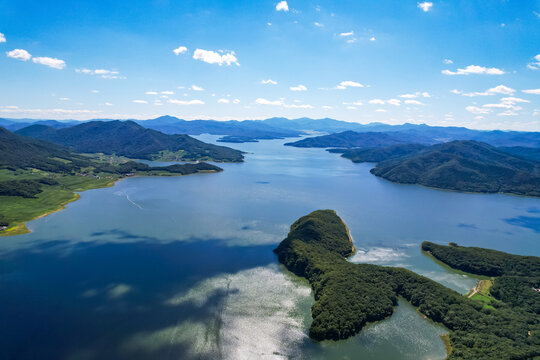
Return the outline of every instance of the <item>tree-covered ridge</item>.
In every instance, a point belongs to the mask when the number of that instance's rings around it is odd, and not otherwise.
[[[320,136],[304,138],[295,142],[287,143],[284,145],[298,147],[304,147],[327,148],[331,147],[338,148],[375,148],[392,146],[407,143],[428,141],[425,139],[412,137],[400,133],[384,132],[365,132],[345,131],[343,132]]]
[[[388,160],[397,159],[416,154],[425,149],[428,146],[420,144],[404,144],[402,145],[396,145],[388,147],[378,148],[363,148],[344,151],[341,156],[350,160],[356,163],[369,162],[380,162]]]
[[[454,244],[450,246],[439,245],[431,242],[422,242],[422,249],[449,266],[455,269],[474,274],[496,277],[489,293],[495,298],[513,306],[522,308],[526,311],[540,314],[540,293],[536,289],[540,288],[540,257],[514,255],[494,250],[475,247],[465,247]]]
[[[434,145],[414,155],[402,158],[382,162],[370,171],[375,175],[397,183],[416,184],[443,189],[472,192],[495,193],[506,193],[531,196],[540,196],[540,163],[512,155],[487,144],[474,141],[454,141],[447,143]]]
[[[185,161],[208,160],[222,162],[243,162],[242,152],[228,147],[208,144],[186,135],[168,135],[155,130],[145,128],[132,121],[93,121],[66,128],[58,129],[42,125],[33,125],[17,131],[18,134],[39,139],[50,141],[63,146],[69,147],[79,153],[97,153],[114,154],[131,158],[152,160],[156,159]]]
[[[275,250],[281,263],[294,273],[309,280],[314,293],[315,302],[312,308],[313,321],[310,328],[310,337],[316,340],[345,339],[358,333],[367,323],[384,319],[392,314],[398,296],[404,297],[427,317],[446,326],[450,331],[450,341],[453,349],[449,359],[529,359],[540,355],[540,319],[537,314],[528,312],[520,307],[499,302],[495,308],[486,308],[482,303],[468,299],[434,281],[405,269],[365,264],[349,263],[344,256],[352,253],[352,246],[345,225],[334,211],[328,210],[318,210],[300,219],[292,225],[290,234]]]

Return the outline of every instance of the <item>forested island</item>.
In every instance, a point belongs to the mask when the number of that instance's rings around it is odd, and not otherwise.
[[[109,156],[86,155],[75,153],[68,149],[58,145],[12,133],[0,126],[0,188],[0,235],[14,235],[28,232],[24,222],[60,209],[67,203],[77,199],[79,191],[109,186],[119,179],[132,176],[176,176],[200,173],[218,172],[223,170],[215,165],[202,162],[196,163],[178,164],[162,167],[151,167],[145,164]]]
[[[466,297],[434,281],[406,269],[366,264],[354,264],[347,261],[347,257],[353,254],[354,248],[346,226],[333,210],[319,210],[297,220],[292,226],[288,235],[275,250],[280,262],[292,272],[307,279],[312,287],[315,299],[312,309],[313,321],[308,335],[315,340],[334,340],[345,339],[358,333],[368,323],[381,320],[390,316],[399,296],[403,297],[428,318],[449,328],[450,353],[448,359],[530,359],[540,355],[540,318],[537,313],[524,306],[502,299],[490,305]],[[504,293],[508,288],[505,281],[498,284]]]

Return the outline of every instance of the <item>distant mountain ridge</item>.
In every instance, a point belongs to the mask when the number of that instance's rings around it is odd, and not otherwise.
[[[227,147],[204,143],[187,135],[168,135],[155,130],[145,128],[132,121],[98,121],[93,121],[62,129],[57,129],[42,125],[33,125],[16,131],[21,135],[49,141],[64,146],[69,147],[78,152],[89,153],[99,153],[114,154],[130,158],[174,160],[184,161],[209,160],[224,162],[236,162],[243,161],[242,152]]]
[[[456,140],[474,140],[488,143],[494,146],[505,147],[532,147],[540,148],[540,132],[504,131],[497,130],[491,131],[474,130],[462,127],[453,127],[431,126],[423,124],[414,124],[390,125],[382,123],[375,123],[363,124],[336,120],[328,118],[318,119],[303,118],[291,119],[277,117],[262,120],[226,121],[204,120],[192,120],[188,121],[172,116],[162,116],[154,119],[142,120],[133,120],[144,127],[170,134],[179,134],[198,135],[204,133],[227,136],[224,140],[230,139],[235,142],[294,137],[302,135],[308,135],[314,132],[333,134],[346,131],[365,132],[399,133],[401,138],[407,137],[410,142],[423,143],[427,141],[431,143],[446,142]],[[0,125],[14,131],[19,129],[33,120],[0,119]],[[46,120],[45,125],[51,125],[55,127],[65,127],[82,123],[75,121],[62,121]],[[93,121],[114,121],[108,119],[92,120]],[[422,141],[413,141],[420,138]],[[34,120],[38,122],[43,120]]]
[[[413,155],[381,162],[370,171],[375,175],[394,182],[406,184],[417,184],[436,188],[469,192],[498,193],[506,193],[540,197],[540,162],[529,160],[512,155],[485,143],[466,140],[464,141],[455,141],[431,146]]]

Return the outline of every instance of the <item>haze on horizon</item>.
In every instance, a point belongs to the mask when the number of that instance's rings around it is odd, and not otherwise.
[[[327,1],[181,1],[156,0],[141,2],[69,1],[41,2],[0,0],[0,118],[70,119],[83,120],[95,118],[145,119],[167,114],[186,119],[262,119],[276,116],[289,117],[332,118],[363,123],[380,122],[392,124],[411,123],[489,129],[540,130],[540,0],[451,1]]]

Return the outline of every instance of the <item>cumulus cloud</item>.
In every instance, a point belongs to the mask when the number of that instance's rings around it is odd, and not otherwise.
[[[364,85],[360,83],[353,81],[342,81],[334,88],[342,90],[349,88],[350,87],[364,87]]]
[[[405,104],[410,105],[425,105],[425,104],[417,100],[408,99],[404,101]]]
[[[4,34],[2,33],[0,33],[0,43],[4,43],[6,42],[6,38]]]
[[[534,55],[533,61],[528,64],[527,65],[528,68],[534,70],[540,69],[540,54],[539,54],[535,56]]]
[[[194,100],[182,100],[170,99],[169,98],[168,103],[179,105],[203,105],[204,103],[204,101],[196,99]]]
[[[386,101],[388,104],[396,106],[400,106],[401,105],[401,101],[397,99],[390,99]]]
[[[282,11],[287,12],[289,11],[289,7],[288,6],[287,1],[282,1],[278,3],[275,8],[276,8],[277,11]]]
[[[511,110],[507,110],[503,112],[497,114],[497,116],[516,116],[519,114],[516,112]]]
[[[229,66],[233,64],[240,65],[237,60],[234,51],[218,53],[213,51],[200,49],[196,49],[193,56],[193,59],[202,61],[211,64],[217,64],[220,66],[224,65]]]
[[[424,1],[426,2],[418,3],[417,2],[417,7],[421,9],[425,12],[427,12],[432,8],[433,4],[434,3],[430,2]]]
[[[35,63],[44,65],[52,68],[59,69],[63,69],[66,67],[66,63],[62,60],[56,58],[44,57],[35,57],[31,60]]]
[[[174,95],[174,92],[172,91],[161,91],[160,93],[164,95]]]
[[[432,96],[427,92],[421,92],[417,91],[419,92],[404,94],[398,95],[398,97],[410,99],[422,97],[426,98],[430,98]]]
[[[528,89],[526,90],[522,90],[522,92],[529,94],[531,94],[540,95],[540,89]]]
[[[369,40],[369,41],[373,41],[371,42],[376,41],[376,38],[375,37],[371,37]]]
[[[269,84],[273,85],[277,85],[277,82],[271,79],[267,79],[269,80],[261,80],[261,84],[267,85]]]
[[[85,68],[80,68],[82,69],[75,69],[76,72],[85,74],[90,75],[96,75],[106,79],[116,79],[125,78],[120,76],[118,71],[115,70],[97,69],[94,70]]]
[[[281,100],[277,100],[273,101],[263,98],[258,98],[254,101],[258,104],[263,105],[281,106],[283,105],[283,101]]]
[[[196,91],[203,91],[205,90],[201,87],[196,85],[192,85],[191,88],[191,90]]]
[[[240,99],[237,98],[233,100],[232,103],[235,104],[239,104],[241,102]]]
[[[467,106],[465,109],[470,112],[474,114],[487,114],[492,111],[488,108],[482,108],[474,106]]]
[[[230,100],[223,98],[220,99],[216,101],[219,103],[227,104],[230,103]]]
[[[14,50],[7,52],[6,55],[11,58],[17,59],[22,61],[26,61],[30,59],[33,56],[25,50],[23,49],[14,49]]]
[[[351,32],[344,32],[339,34],[339,36],[345,37],[352,36],[354,35],[354,31],[349,31]]]
[[[475,65],[470,65],[463,69],[459,69],[458,67],[458,70],[454,72],[449,70],[442,70],[442,74],[447,75],[467,75],[474,74],[497,75],[501,75],[505,73],[505,72],[497,68],[489,68],[481,66]]]
[[[296,86],[290,87],[290,90],[293,91],[307,91],[307,87],[303,85],[300,85]]]
[[[377,109],[374,111],[379,112],[383,112],[384,113],[388,111],[384,109]]]
[[[134,100],[131,102],[141,104],[147,104],[148,102],[149,101],[141,100]]]
[[[375,104],[382,105],[386,103],[383,100],[379,99],[371,99],[373,100],[369,100],[369,104]]]
[[[450,59],[444,59],[443,62],[445,64],[453,64],[453,61]]]
[[[154,91],[148,91],[144,93],[147,95],[158,95],[158,92]]]
[[[187,52],[187,47],[183,46],[181,46],[177,48],[173,50],[173,51],[175,55],[179,55],[184,53]]]
[[[468,97],[485,96],[490,96],[500,94],[505,95],[509,95],[513,94],[516,90],[511,88],[504,85],[499,85],[497,86],[489,89],[483,92],[464,92],[460,90],[455,89],[451,90],[452,93]]]
[[[324,27],[324,25],[318,22],[314,22],[314,25],[317,27]]]

